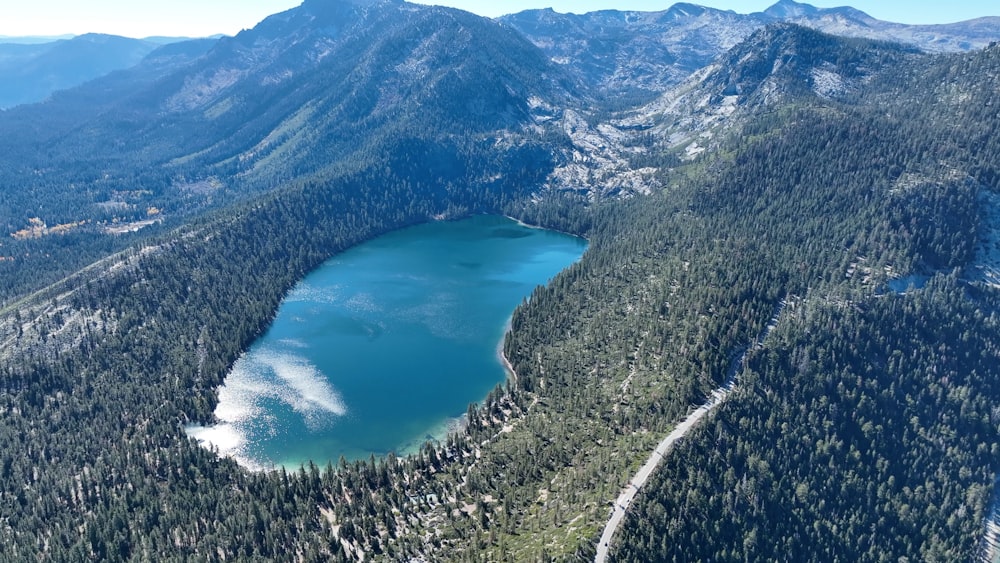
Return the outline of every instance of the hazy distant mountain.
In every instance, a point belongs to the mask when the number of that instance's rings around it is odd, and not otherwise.
[[[198,38],[191,37],[169,36],[152,36],[141,38],[144,41],[160,45],[165,45],[180,42],[205,39],[212,40],[220,39],[226,35],[221,34],[217,34],[207,37],[196,37]]]
[[[593,12],[581,15],[557,13],[551,10],[531,10],[503,17],[499,20],[520,31],[553,60],[578,76],[598,92],[619,98],[624,94],[657,92],[680,82],[692,72],[702,67],[767,23],[768,19],[761,15],[742,15],[681,2],[662,12],[616,11],[612,10]]]
[[[155,42],[98,34],[88,34],[68,39],[36,44],[20,44],[14,43],[0,44],[0,108],[6,108],[21,104],[41,101],[55,91],[72,87],[112,71],[132,66],[160,45]]]
[[[67,40],[72,39],[75,35],[67,34],[68,35],[50,36],[10,36],[0,35],[0,44],[22,44],[26,45],[50,43],[61,40]]]

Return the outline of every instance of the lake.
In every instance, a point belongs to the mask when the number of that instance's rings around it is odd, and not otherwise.
[[[238,359],[219,391],[216,426],[188,428],[188,435],[251,468],[296,467],[310,460],[322,466],[343,456],[349,460],[414,452],[425,440],[442,437],[472,403],[479,402],[507,376],[497,351],[513,309],[537,287],[580,258],[587,246],[585,239],[525,226],[504,217],[478,216],[459,221],[427,223],[387,234],[335,256],[300,282],[284,299],[269,330]]]

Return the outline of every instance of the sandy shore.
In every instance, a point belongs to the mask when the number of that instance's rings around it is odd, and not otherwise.
[[[505,369],[508,379],[513,382],[517,382],[517,375],[511,363],[504,353],[504,344],[508,334],[510,334],[512,330],[512,316],[506,320],[505,328],[496,348],[496,354],[498,359]]]

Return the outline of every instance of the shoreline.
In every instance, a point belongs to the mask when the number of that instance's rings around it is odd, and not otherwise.
[[[470,392],[461,410],[457,409],[449,417],[446,409],[439,413],[443,417],[433,422],[434,417],[427,417],[433,423],[408,438],[409,428],[400,433],[404,439],[387,450],[374,455],[381,458],[391,452],[400,458],[418,454],[428,441],[441,446],[453,435],[461,436],[468,432],[469,418],[465,411],[471,405],[482,410],[491,397],[509,395],[511,384],[519,382],[519,377],[511,361],[505,354],[505,343],[512,330],[513,315],[521,303],[514,302],[506,317],[491,330],[485,325],[478,330],[482,337],[497,337],[492,348],[497,362],[504,372],[502,378],[485,364],[471,368],[477,373],[466,373],[465,377],[486,376],[488,386],[480,397]],[[299,460],[296,452],[289,451],[292,457],[264,461],[245,454],[239,437],[219,434],[223,429],[231,433],[245,430],[244,425],[217,419],[187,430],[185,434],[207,449],[216,451],[218,457],[228,457],[248,472],[270,472],[278,469],[293,470],[310,462],[318,463],[313,455]],[[589,242],[585,237],[529,224],[509,216],[496,214],[485,224],[494,229],[500,226],[517,234],[516,239],[532,235],[526,231],[517,232],[517,227],[534,230],[555,232],[572,239],[558,242],[574,251],[566,256],[572,260],[565,264],[553,277],[581,260]],[[521,299],[529,299],[534,286],[552,283],[551,278],[529,283]],[[217,390],[225,387],[233,375],[232,367]],[[296,289],[297,285],[293,285],[284,296],[278,310]],[[488,353],[492,350],[487,341],[477,346],[487,345],[482,350]],[[547,240],[537,239],[537,235],[532,240],[539,240],[546,244],[555,244]],[[506,231],[500,231],[500,235],[507,235]],[[484,356],[480,362],[489,358]],[[308,275],[297,283],[301,283]]]
[[[496,356],[505,370],[505,382],[509,380],[516,383],[517,379],[517,374],[508,358],[506,356],[504,350],[504,346],[507,336],[512,332],[512,326],[513,312],[507,320],[501,337],[496,346]]]
[[[568,236],[581,239],[587,242],[589,248],[590,239],[581,235],[553,228],[545,227],[538,225],[529,224],[515,217],[505,214],[501,216],[515,222],[520,226],[531,229],[548,231],[562,234]]]

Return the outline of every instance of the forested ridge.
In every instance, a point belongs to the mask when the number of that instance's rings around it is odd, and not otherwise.
[[[981,195],[997,191],[997,47],[966,55],[912,56],[845,103],[801,93],[721,133],[717,149],[685,163],[650,135],[635,161],[665,163],[656,178],[665,188],[646,196],[603,201],[572,193],[535,193],[563,140],[551,128],[501,146],[488,123],[466,141],[431,115],[391,130],[354,162],[310,167],[311,175],[261,195],[153,232],[139,243],[36,293],[9,291],[0,319],[0,533],[3,561],[339,560],[549,561],[590,559],[611,503],[661,437],[726,377],[735,356],[755,341],[781,302],[787,303],[774,331],[748,358],[732,396],[669,456],[640,496],[613,548],[617,560],[967,560],[976,556],[1000,458],[997,433],[998,289],[965,278],[984,228]],[[530,223],[586,236],[592,242],[585,256],[515,310],[503,350],[517,375],[468,411],[466,429],[405,459],[344,460],[334,466],[252,473],[200,447],[183,433],[185,424],[211,422],[216,389],[239,354],[266,328],[285,291],[333,254],[393,228],[472,213],[505,213]],[[925,286],[897,295],[886,282],[915,273],[930,278]],[[83,251],[103,256],[115,245]]]
[[[163,47],[137,66],[59,94],[44,103],[0,111],[0,184],[0,227],[6,232],[0,244],[0,300],[46,286],[113,252],[217,210],[311,177],[321,182],[346,175],[376,173],[413,184],[423,182],[457,194],[482,189],[516,199],[539,184],[551,168],[555,150],[564,140],[543,129],[523,130],[532,123],[531,96],[552,104],[573,86],[527,40],[489,20],[459,10],[394,2],[357,3],[321,0],[269,18],[255,28],[206,46],[202,40]]]
[[[934,275],[926,287],[898,295],[874,280],[875,290],[845,292],[812,284],[797,296],[772,337],[751,358],[731,399],[671,455],[625,525],[614,556],[621,560],[744,560],[797,558],[815,560],[868,561],[904,558],[928,560],[969,560],[979,556],[997,462],[997,424],[993,399],[997,394],[996,290],[962,281],[983,226],[978,206],[980,190],[996,190],[994,135],[985,131],[996,126],[995,84],[974,70],[996,65],[998,50],[947,59],[904,80],[897,74],[877,113],[861,114],[813,133],[769,141],[771,155],[801,154],[809,160],[750,158],[740,170],[751,170],[754,162],[776,167],[759,186],[786,184],[782,194],[820,184],[834,187],[837,197],[862,198],[886,204],[890,214],[875,230],[889,237],[874,245],[881,258],[867,250],[841,262],[840,270],[855,279],[863,269]],[[796,234],[811,232],[809,217],[829,219],[831,198],[814,199],[824,210],[797,215]],[[820,251],[841,254],[857,233]],[[757,200],[752,223],[757,224],[768,200]],[[879,206],[866,204],[855,217],[860,221]],[[934,87],[920,91],[928,76],[935,76]],[[804,241],[824,240],[813,231]],[[834,255],[820,263],[837,264]]]

